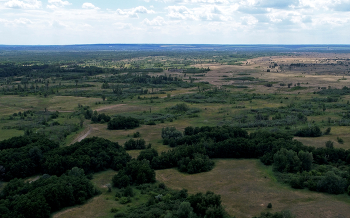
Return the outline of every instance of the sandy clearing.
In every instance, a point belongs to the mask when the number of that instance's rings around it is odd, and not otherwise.
[[[113,109],[118,107],[126,105],[127,104],[116,104],[118,105],[114,105],[103,107],[96,109],[97,112],[100,112],[101,111]]]

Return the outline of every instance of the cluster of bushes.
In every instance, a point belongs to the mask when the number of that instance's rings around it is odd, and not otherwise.
[[[149,161],[145,160],[136,160],[134,159],[132,160],[126,164],[126,166],[115,175],[112,180],[113,186],[120,188],[129,186],[130,185],[147,183],[151,183],[155,182],[155,173],[154,169],[152,169],[149,163]]]
[[[182,132],[178,131],[175,127],[164,127],[166,128],[162,128],[162,132],[161,135],[163,139],[163,143],[164,145],[168,145],[168,143],[171,147],[175,147],[176,145],[176,141],[181,138],[183,137]]]
[[[134,140],[135,139],[131,139],[127,141],[124,144],[125,151],[126,150],[134,150],[145,149],[146,147],[146,143],[144,139],[140,139]]]
[[[341,89],[324,89],[318,92],[318,94],[323,95],[346,95],[350,94],[350,88],[349,88],[346,86],[345,86]]]
[[[21,179],[13,179],[5,186],[0,196],[0,213],[2,218],[25,217],[31,217],[46,218],[50,217],[50,214],[63,208],[85,203],[87,199],[88,199],[99,193],[90,182],[84,175],[84,171],[78,168],[74,168],[65,174],[59,177],[55,176],[44,175],[34,182],[28,183]]]
[[[175,106],[168,108],[168,110],[174,113],[183,113],[187,112],[190,108],[186,103],[178,103],[180,104],[176,104]]]
[[[140,123],[139,120],[131,117],[128,117],[120,116],[119,115],[117,116],[108,122],[108,129],[113,130],[128,129],[132,129],[138,127],[139,127]]]
[[[52,175],[60,175],[73,167],[78,167],[83,169],[87,173],[92,173],[102,171],[111,168],[115,170],[119,170],[125,166],[127,162],[131,159],[130,155],[126,153],[125,149],[116,142],[112,142],[106,139],[95,137],[85,139],[68,147],[58,148],[47,153],[44,157],[42,168],[42,172]]]
[[[203,193],[199,193],[192,195],[188,195],[187,190],[184,189],[179,191],[169,189],[162,183],[158,185],[146,184],[136,186],[136,189],[140,190],[142,195],[149,195],[147,202],[139,206],[128,209],[122,212],[117,212],[114,217],[118,217],[129,218],[136,217],[140,218],[153,217],[180,218],[190,217],[195,218],[213,217],[218,218],[224,218],[229,217],[222,207],[220,195],[217,195],[212,192]],[[132,200],[130,188],[132,192],[131,186],[126,188],[118,190],[116,195],[119,199],[119,203]]]
[[[153,158],[158,156],[158,154],[157,150],[151,148],[147,148],[149,149],[142,150],[137,158],[137,160],[148,160],[150,163],[153,159]]]
[[[103,113],[102,114],[98,114],[95,110],[94,113],[91,118],[91,121],[94,123],[99,123],[104,124],[102,123],[109,122],[111,119],[111,117]]]
[[[179,171],[184,172],[191,174],[203,172],[207,172],[211,170],[214,166],[214,162],[211,160],[210,160],[208,156],[203,154],[198,153],[194,153],[192,157],[185,157],[181,159],[178,163],[178,165]]]
[[[331,194],[342,194],[346,192],[350,194],[348,189],[349,185],[348,181],[349,175],[347,171],[342,170],[335,168],[332,169],[326,165],[321,165],[313,167],[315,168],[309,172],[305,171],[297,174],[277,174],[278,177],[282,182],[289,183],[293,188],[298,189],[308,188],[310,190],[320,192],[325,192]]]
[[[273,163],[274,169],[280,172],[289,172],[293,173],[305,171],[310,171],[312,166],[313,158],[313,157],[312,153],[302,151],[302,150],[298,153],[292,150],[288,150],[284,148],[281,149],[281,150],[274,154],[273,161],[275,162]]]
[[[304,137],[317,137],[322,136],[322,133],[319,127],[317,126],[311,126],[313,127],[308,127],[298,130],[295,134],[295,136]]]

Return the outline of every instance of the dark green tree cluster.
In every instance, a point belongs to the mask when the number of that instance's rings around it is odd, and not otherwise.
[[[132,129],[138,127],[139,127],[140,123],[139,120],[131,117],[127,117],[121,116],[118,115],[118,116],[114,118],[108,122],[108,129],[113,130],[128,129]]]
[[[155,182],[155,173],[154,169],[152,169],[149,163],[149,161],[145,160],[136,160],[134,159],[132,160],[126,164],[126,166],[115,175],[112,180],[114,186],[119,188],[126,187],[130,185],[137,184],[151,183]]]
[[[102,123],[102,124],[106,122],[109,122],[111,119],[111,117],[103,113],[99,114],[95,111],[94,112],[91,118],[92,123]]]
[[[168,110],[174,113],[183,113],[187,112],[190,108],[186,103],[178,103],[180,104],[176,104],[175,106],[169,108]]]
[[[146,143],[144,139],[139,139],[133,140],[135,139],[131,139],[127,141],[124,144],[125,151],[126,150],[134,150],[145,149],[146,147]]]
[[[208,156],[203,154],[198,153],[194,153],[196,154],[193,154],[193,158],[189,157],[185,157],[181,159],[178,163],[178,165],[179,171],[184,172],[191,174],[203,172],[207,172],[211,170],[214,166],[214,162],[211,160],[210,160]]]
[[[137,158],[137,160],[141,160],[140,161],[145,159],[146,160],[150,161],[150,163],[153,159],[153,158],[158,156],[158,154],[157,150],[153,149],[154,148],[150,148],[148,149],[142,150]]]
[[[305,171],[310,171],[312,166],[313,158],[313,157],[312,153],[302,151],[302,150],[298,153],[292,150],[288,150],[284,148],[281,149],[281,150],[274,154],[274,169],[281,172],[289,172],[293,173]]]
[[[164,127],[166,128],[162,128],[162,132],[161,135],[163,139],[163,143],[164,145],[168,145],[168,143],[171,147],[175,147],[176,145],[176,141],[183,137],[182,133],[179,131],[174,127]]]
[[[38,173],[42,172],[42,164],[45,153],[46,154],[50,151],[58,148],[60,146],[58,144],[39,135],[33,134],[29,136],[16,137],[0,142],[0,180],[8,181],[14,178],[23,178],[34,175]]]
[[[84,171],[78,168],[74,168],[69,172],[59,177],[55,176],[44,175],[36,181],[29,183],[21,179],[15,179],[10,181],[5,187],[1,193],[0,198],[0,216],[4,218],[11,218],[15,217],[32,218],[36,217],[41,218],[46,218],[50,217],[50,214],[63,208],[85,203],[87,199],[91,198],[98,193],[90,181],[84,176]]]
[[[322,136],[322,133],[319,127],[317,126],[311,126],[313,127],[308,127],[298,130],[295,134],[295,136],[304,137],[317,137]]]
[[[52,175],[61,175],[69,169],[76,167],[82,168],[87,173],[92,173],[97,172],[111,168],[115,170],[118,170],[124,167],[129,160],[131,159],[130,155],[126,153],[125,149],[116,142],[112,142],[102,138],[94,137],[85,139],[68,147],[58,148],[47,153],[44,157],[42,168],[42,172]]]

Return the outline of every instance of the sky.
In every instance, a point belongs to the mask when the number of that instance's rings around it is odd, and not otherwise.
[[[88,44],[141,43],[164,44],[350,44],[350,0],[198,0],[60,0],[0,0],[0,44],[11,45],[53,45]]]

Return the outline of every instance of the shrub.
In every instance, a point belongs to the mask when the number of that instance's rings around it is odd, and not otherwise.
[[[317,183],[317,187],[318,191],[325,192],[332,194],[343,194],[345,190],[346,184],[347,184],[346,179],[343,178],[335,174],[334,172],[330,171],[325,174],[325,176]]]
[[[344,140],[342,138],[338,137],[337,136],[337,140],[339,144],[343,144],[344,142]]]
[[[312,127],[308,127],[301,129],[296,132],[295,136],[304,137],[317,137],[322,136],[322,133],[319,127],[318,126],[314,126]]]
[[[186,112],[190,109],[188,105],[185,103],[179,103],[181,104],[176,104],[176,105],[170,108],[170,110],[174,112],[175,113],[182,113]]]
[[[151,162],[153,158],[158,156],[158,154],[157,150],[153,149],[148,149],[141,151],[138,157],[137,156],[137,160],[141,160],[140,161],[145,159],[146,160],[150,161]]]
[[[134,140],[135,139],[132,139],[128,140],[128,141],[124,143],[124,146],[125,150],[132,150],[145,149],[146,147],[145,145],[146,143],[144,139],[140,139]]]
[[[134,138],[136,138],[140,137],[140,133],[139,132],[135,132],[133,135]]]
[[[125,197],[133,197],[134,195],[134,194],[133,190],[131,186],[127,186],[124,190],[123,195]]]
[[[139,161],[140,160],[135,160],[133,159],[121,170],[113,177],[112,182],[114,186],[119,188],[126,187],[133,184],[138,184],[151,183],[155,182],[155,172],[150,166],[149,161],[145,160]]]
[[[175,129],[177,128],[173,127],[165,127],[167,128],[162,128],[162,133],[161,135],[163,139],[172,139],[176,140],[183,137],[182,133],[179,131]]]
[[[329,135],[331,131],[331,127],[328,127],[325,132],[324,135]]]
[[[272,204],[270,202],[267,206],[267,208],[272,208]]]
[[[326,147],[329,148],[334,148],[334,143],[331,141],[327,141],[325,144]]]
[[[121,205],[122,204],[126,204],[130,202],[131,202],[131,201],[130,197],[121,197],[119,201]]]
[[[128,129],[132,129],[138,127],[139,127],[140,123],[139,120],[134,118],[130,117],[117,116],[108,122],[108,129],[113,130]]]

